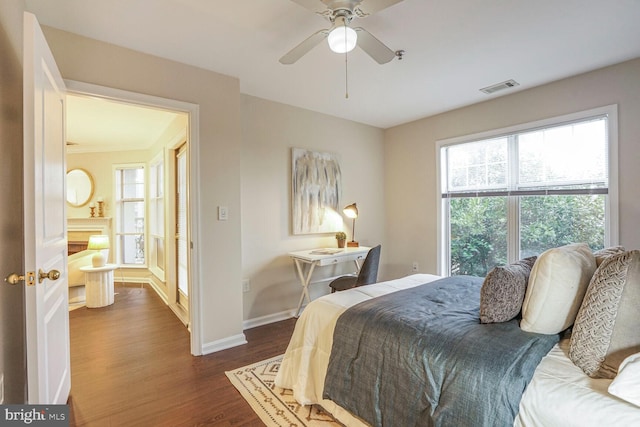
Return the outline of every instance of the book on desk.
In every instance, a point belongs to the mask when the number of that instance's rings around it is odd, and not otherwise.
[[[310,254],[319,255],[333,255],[344,251],[344,249],[342,248],[337,248],[339,249],[333,248],[320,248],[322,249],[317,249],[310,251]]]

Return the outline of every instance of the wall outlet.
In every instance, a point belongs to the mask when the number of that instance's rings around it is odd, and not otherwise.
[[[412,272],[417,273],[419,270],[419,265],[417,261],[414,261],[412,265]]]
[[[243,279],[242,282],[242,286],[243,292],[249,292],[250,290],[250,280],[248,279]]]

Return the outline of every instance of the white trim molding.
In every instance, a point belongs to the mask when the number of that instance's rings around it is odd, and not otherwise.
[[[251,319],[243,320],[243,330],[249,329],[273,323],[289,319],[295,316],[297,310],[295,308],[293,309],[287,310]]]
[[[238,334],[233,336],[228,337],[208,343],[205,343],[202,348],[202,354],[204,355],[216,352],[230,348],[246,344],[248,343],[244,334]]]

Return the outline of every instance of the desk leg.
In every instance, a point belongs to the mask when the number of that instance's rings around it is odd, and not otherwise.
[[[298,259],[294,259],[295,264],[299,279],[303,289],[302,292],[297,309],[295,317],[299,317],[300,312],[305,296],[307,300],[307,304],[311,302],[310,297],[308,290],[308,286],[310,282],[313,272],[315,268],[316,264],[315,262],[310,263],[310,265],[306,275],[304,274],[302,266],[302,262]]]
[[[354,273],[358,274],[359,273],[361,268],[361,264],[360,264],[358,259],[354,260],[354,261],[356,268],[356,272]]]

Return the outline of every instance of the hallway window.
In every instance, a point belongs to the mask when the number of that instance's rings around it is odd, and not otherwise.
[[[123,266],[146,266],[145,249],[145,172],[144,165],[123,165],[115,167],[115,244],[117,263]]]

